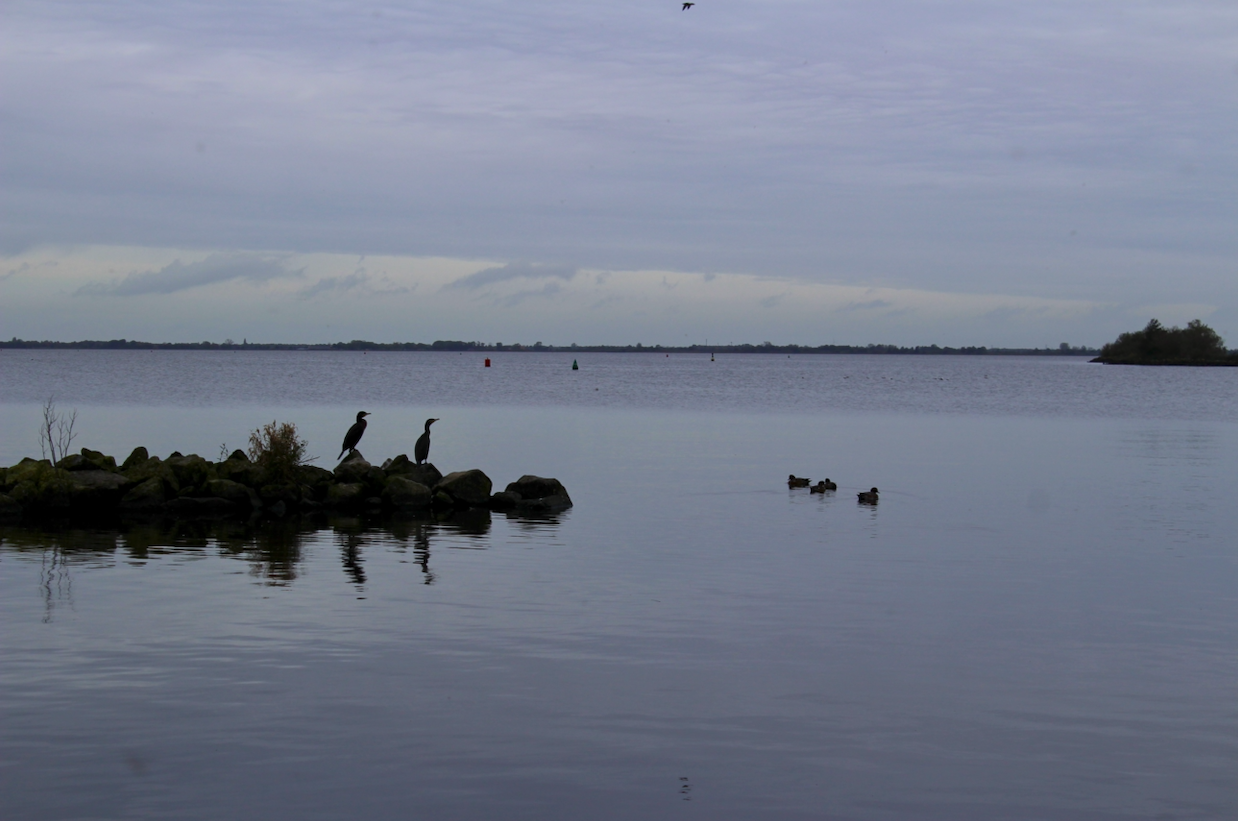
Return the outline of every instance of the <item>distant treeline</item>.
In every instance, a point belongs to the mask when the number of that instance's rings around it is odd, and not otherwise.
[[[1184,328],[1175,327],[1166,328],[1154,317],[1141,331],[1122,333],[1115,341],[1104,346],[1095,361],[1111,364],[1172,365],[1238,365],[1238,352],[1231,353],[1226,349],[1223,339],[1211,328],[1198,319],[1193,320]]]
[[[872,344],[863,346],[843,345],[806,346],[802,345],[747,344],[670,346],[654,345],[590,345],[550,346],[537,342],[532,345],[440,340],[430,343],[399,342],[383,343],[360,340],[323,344],[259,343],[225,341],[221,343],[206,341],[194,343],[155,343],[124,339],[76,341],[72,342],[23,340],[15,337],[8,341],[0,341],[0,349],[189,350],[248,350],[265,351],[302,350],[325,351],[483,351],[586,352],[646,352],[679,353],[832,354],[949,355],[981,356],[985,355],[1050,356],[1095,356],[1100,350],[1083,347],[1073,347],[1064,342],[1056,348],[1016,348],[916,346],[912,347]]]

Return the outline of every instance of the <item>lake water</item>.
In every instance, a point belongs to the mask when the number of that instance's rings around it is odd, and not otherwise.
[[[439,417],[430,458],[442,471],[480,467],[501,486],[527,472],[562,479],[577,506],[553,519],[478,517],[453,524],[344,518],[214,526],[160,525],[116,531],[0,529],[0,817],[7,819],[198,818],[1215,819],[1238,814],[1238,369],[1104,367],[1069,358],[683,356],[654,354],[494,354],[487,370],[480,354],[0,351],[0,464],[37,454],[40,402],[78,411],[76,443],[124,457],[135,446],[216,456],[271,419],[295,421],[326,468],[358,409],[374,412],[360,449],[374,462],[410,450],[425,417]],[[838,481],[839,492],[822,496],[785,488],[788,473]],[[876,508],[856,504],[855,492],[880,486]]]

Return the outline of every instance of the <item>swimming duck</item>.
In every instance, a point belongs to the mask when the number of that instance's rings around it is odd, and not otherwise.
[[[810,485],[810,478],[798,478],[793,474],[791,474],[788,479],[788,488],[807,487]]]
[[[824,485],[824,490],[836,491],[838,487],[836,483],[832,481],[828,477],[819,484]]]
[[[859,503],[874,505],[878,503],[878,489],[874,486],[870,491],[864,492],[859,492],[857,495]]]
[[[817,484],[810,486],[810,493],[815,494],[824,494],[826,490],[826,486],[824,481],[819,481]]]

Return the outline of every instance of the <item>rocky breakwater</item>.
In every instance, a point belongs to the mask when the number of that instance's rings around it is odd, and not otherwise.
[[[332,470],[302,464],[273,476],[238,449],[222,461],[212,462],[198,455],[174,453],[162,460],[139,446],[119,466],[114,458],[85,448],[53,465],[49,460],[24,459],[10,468],[0,468],[0,520],[38,520],[151,517],[195,518],[237,516],[280,516],[319,511],[424,513],[428,515],[477,508],[532,514],[560,511],[573,504],[558,480],[526,475],[494,494],[491,479],[478,469],[441,474],[432,464],[417,465],[402,454],[376,467],[356,451]]]

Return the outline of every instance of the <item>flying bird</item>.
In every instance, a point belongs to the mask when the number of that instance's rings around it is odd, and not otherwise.
[[[414,452],[415,461],[417,465],[423,464],[428,458],[430,446],[430,426],[439,419],[426,419],[424,432],[415,443]]]
[[[682,6],[682,10],[687,10],[696,4],[693,2],[683,2]]]
[[[344,439],[340,456],[342,458],[346,452],[352,452],[356,450],[356,446],[359,442],[366,428],[367,423],[364,417],[370,415],[368,412],[361,411],[357,414],[355,423],[349,428]]]

